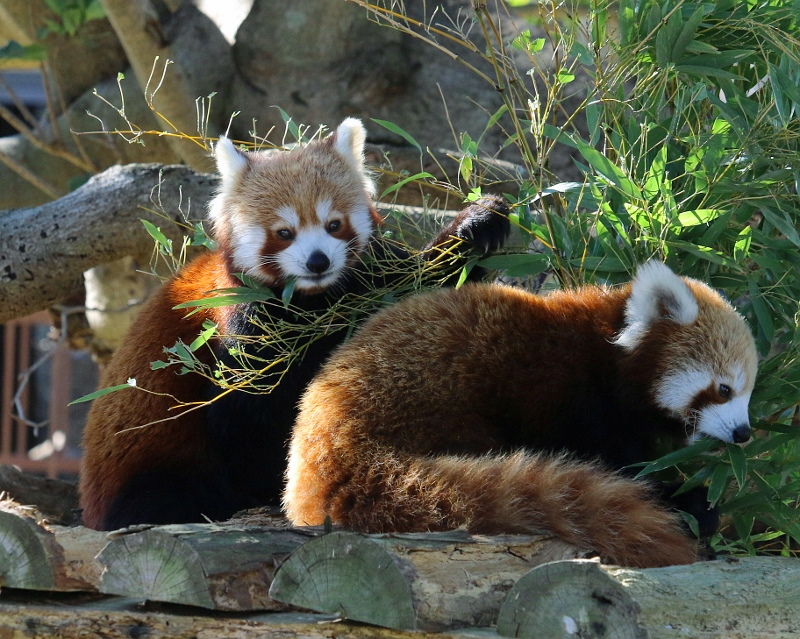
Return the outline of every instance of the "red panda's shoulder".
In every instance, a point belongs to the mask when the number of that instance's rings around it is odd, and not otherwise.
[[[125,342],[119,347],[104,373],[103,385],[114,385],[125,382],[129,377],[151,377],[150,363],[163,358],[163,348],[172,346],[179,340],[189,344],[200,334],[204,321],[209,320],[221,326],[223,330],[234,307],[205,309],[193,313],[191,308],[174,308],[183,303],[208,297],[215,290],[233,285],[222,255],[217,252],[207,252],[187,264],[174,276],[165,282],[147,301],[137,316],[127,334]]]

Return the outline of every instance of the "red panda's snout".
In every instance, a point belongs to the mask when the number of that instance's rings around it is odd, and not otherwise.
[[[732,365],[731,372],[720,374],[698,368],[675,371],[666,375],[658,381],[655,389],[656,403],[674,417],[682,419],[687,427],[687,439],[692,440],[703,434],[730,443],[744,443],[750,439],[750,429],[748,409],[753,386],[747,380],[755,376],[747,376],[740,365]]]
[[[356,245],[360,250],[361,242],[351,224],[352,214],[346,217],[331,211],[330,202],[322,201],[316,206],[319,222],[312,224],[291,224],[286,232],[286,246],[273,253],[283,279],[294,278],[296,290],[311,293],[322,290],[332,285],[341,278],[357,256]]]

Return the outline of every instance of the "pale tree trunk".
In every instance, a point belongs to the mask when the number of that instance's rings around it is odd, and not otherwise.
[[[183,133],[196,138],[192,141],[176,137],[166,137],[172,149],[187,165],[200,170],[209,170],[209,153],[205,146],[205,130],[198,130],[198,118],[195,112],[196,91],[203,82],[197,82],[201,77],[213,72],[197,65],[201,47],[208,47],[209,43],[205,38],[198,42],[182,42],[182,46],[191,45],[196,55],[189,58],[186,51],[178,49],[170,31],[190,18],[208,20],[191,5],[178,2],[164,2],[160,15],[155,5],[147,0],[100,0],[112,25],[120,39],[139,83],[160,119],[159,125],[169,134]],[[221,33],[217,33],[217,45],[224,40]],[[221,86],[211,90],[222,91],[226,88]],[[213,31],[209,27],[206,37]],[[172,63],[167,69],[167,60]]]

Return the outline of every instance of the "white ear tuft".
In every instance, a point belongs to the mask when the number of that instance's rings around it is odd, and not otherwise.
[[[218,170],[222,178],[223,182],[230,182],[240,175],[243,170],[247,167],[247,158],[245,154],[236,149],[233,143],[226,136],[220,136],[215,148],[215,157]]]
[[[343,157],[360,176],[366,193],[372,197],[376,194],[376,187],[370,173],[364,163],[364,149],[366,137],[366,131],[361,121],[355,118],[348,117],[338,126],[334,134],[333,142],[334,148],[339,155]]]
[[[686,325],[693,323],[696,319],[699,311],[697,300],[691,290],[682,279],[664,264],[652,260],[639,267],[631,286],[631,292],[625,308],[625,326],[615,342],[629,350],[636,347],[652,324],[658,320],[669,320],[679,324]]]
[[[360,169],[363,165],[363,161],[364,148],[366,137],[366,131],[361,121],[355,118],[349,117],[342,121],[342,123],[338,126],[334,135],[334,146],[337,152],[341,155],[355,168]]]

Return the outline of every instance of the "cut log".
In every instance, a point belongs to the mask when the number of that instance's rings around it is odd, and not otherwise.
[[[21,505],[32,506],[45,518],[54,524],[72,525],[77,519],[76,512],[78,508],[78,495],[76,483],[61,480],[39,477],[24,473],[12,465],[0,465],[0,492]]]
[[[6,587],[54,591],[96,591],[101,571],[95,556],[106,543],[106,534],[88,529],[40,525],[33,518],[10,512],[8,504],[4,504],[0,513],[0,583]]]
[[[100,592],[145,600],[184,604],[217,610],[238,611],[286,609],[286,605],[272,600],[268,593],[277,562],[317,533],[273,528],[241,527],[212,524],[188,524],[164,526],[127,534],[117,534],[97,557],[104,568],[99,587]]]
[[[514,535],[488,538],[455,531],[448,533],[377,535],[363,535],[346,532],[335,532],[313,540],[294,551],[278,570],[270,590],[273,599],[314,611],[339,615],[344,618],[395,629],[437,631],[444,629],[493,625],[505,596],[516,580],[537,564],[579,556],[575,548],[549,536]]]
[[[633,639],[787,639],[798,636],[800,625],[800,560],[775,557],[746,557],[696,563],[691,565],[637,570],[605,566],[593,561],[564,561],[536,567],[518,581],[509,594],[501,610],[497,625],[498,635],[531,639],[545,637],[549,639],[569,638],[596,639],[602,638]]]
[[[110,597],[100,599],[74,595],[54,595],[15,591],[0,597],[0,639],[84,639],[95,637],[110,639],[124,639],[168,637],[172,639],[288,639],[295,637],[306,639],[468,639],[474,635],[410,633],[347,623],[328,616],[299,613],[269,613],[240,615],[194,610],[163,604],[143,606],[132,600]]]

